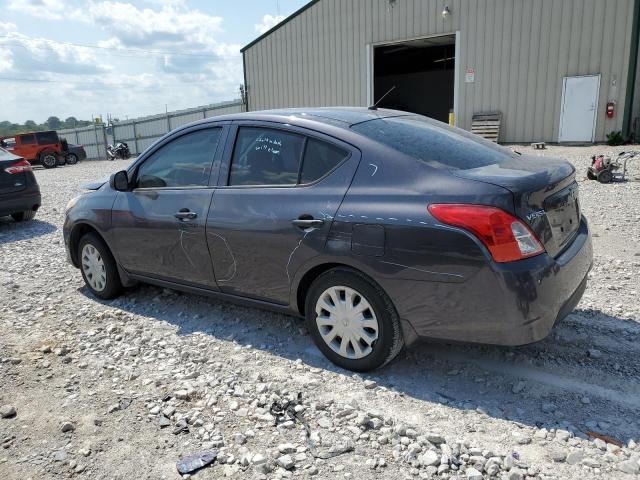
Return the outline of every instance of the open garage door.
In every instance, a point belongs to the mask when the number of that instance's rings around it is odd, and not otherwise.
[[[379,107],[402,110],[424,115],[444,122],[448,121],[450,111],[454,109],[455,59],[455,35],[445,35],[385,45],[374,46],[373,97],[375,101],[379,99],[394,86],[396,87],[379,105]]]

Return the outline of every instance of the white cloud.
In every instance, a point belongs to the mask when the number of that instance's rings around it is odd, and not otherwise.
[[[253,25],[255,29],[258,33],[262,34],[266,32],[272,28],[286,18],[285,16],[281,15],[273,15],[267,14],[263,16],[261,23]]]
[[[161,46],[165,45],[184,48],[188,47],[201,49],[215,44],[213,34],[221,31],[222,18],[205,14],[197,10],[189,9],[183,6],[172,3],[162,5],[159,10],[148,8],[140,9],[129,3],[107,1],[93,2],[89,5],[88,13],[93,23],[99,26],[114,37],[110,41],[117,41],[120,45],[130,47]]]
[[[1,81],[0,88],[3,92],[3,116],[9,116],[12,121],[23,121],[28,118],[40,120],[52,115],[88,118],[91,114],[108,113],[121,117],[151,114],[163,111],[166,102],[173,110],[238,98],[238,86],[243,78],[240,45],[224,42],[220,38],[223,33],[223,20],[220,16],[210,15],[188,6],[184,0],[147,0],[144,7],[116,0],[7,0],[9,9],[39,18],[62,19],[75,9],[84,13],[81,21],[106,33],[106,39],[97,44],[104,49],[74,46],[20,34],[15,25],[0,21],[0,77],[36,79],[43,82],[25,82]],[[96,44],[95,40],[81,40],[76,43]],[[26,94],[30,95],[28,105],[20,100]]]
[[[26,15],[49,20],[78,19],[82,19],[81,11],[75,6],[73,2],[62,0],[8,0],[7,5],[8,10],[16,12],[22,15]]]
[[[18,33],[15,24],[0,22],[0,72],[10,72],[15,77],[33,77],[43,73],[69,74],[82,75],[104,73],[109,69],[101,64],[92,49],[51,42],[41,38],[31,37]]]

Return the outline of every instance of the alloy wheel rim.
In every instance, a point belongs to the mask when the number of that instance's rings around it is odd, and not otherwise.
[[[106,285],[106,272],[103,259],[98,250],[92,244],[85,244],[82,250],[82,268],[86,278],[91,287],[96,291],[103,291]]]
[[[363,358],[370,354],[378,338],[379,326],[373,307],[364,296],[352,288],[344,286],[334,286],[325,290],[319,297],[316,303],[316,323],[322,339],[334,352],[347,359],[355,360]]]
[[[54,165],[57,163],[55,156],[51,155],[46,155],[43,160],[43,162],[44,164],[49,166]]]

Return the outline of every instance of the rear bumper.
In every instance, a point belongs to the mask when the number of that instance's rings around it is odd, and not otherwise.
[[[4,196],[0,196],[0,216],[6,216],[15,213],[23,212],[29,210],[37,210],[41,204],[41,195],[39,189],[31,187],[22,191]]]
[[[570,246],[556,258],[544,254],[521,261],[509,263],[492,263],[490,267],[481,269],[475,276],[462,283],[437,285],[436,290],[423,295],[433,301],[423,304],[424,308],[402,317],[411,323],[419,337],[434,338],[451,341],[513,346],[539,341],[548,335],[556,322],[567,316],[579,302],[586,288],[587,276],[593,261],[591,238],[586,220],[582,219],[579,230]]]

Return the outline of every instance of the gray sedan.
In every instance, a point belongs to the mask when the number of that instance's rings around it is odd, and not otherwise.
[[[70,201],[63,232],[70,260],[80,270],[90,291],[99,298],[112,298],[139,281],[271,309],[306,317],[311,335],[322,352],[337,365],[361,372],[387,364],[407,345],[420,338],[520,346],[546,337],[555,323],[568,314],[581,298],[593,259],[588,225],[580,209],[574,168],[566,161],[523,156],[446,124],[406,112],[349,108],[325,108],[256,112],[210,118],[176,129],[150,147],[126,170],[115,173],[110,180],[91,184],[89,192]]]

